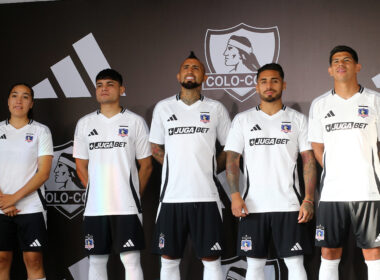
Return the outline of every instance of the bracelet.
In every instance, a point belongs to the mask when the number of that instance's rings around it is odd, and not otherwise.
[[[314,205],[314,202],[313,201],[304,199],[303,202],[306,202],[311,204]]]

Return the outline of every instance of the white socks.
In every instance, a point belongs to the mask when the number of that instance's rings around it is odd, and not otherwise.
[[[380,275],[380,260],[366,260],[365,263],[367,264],[368,272],[368,280],[374,280],[379,279]]]
[[[109,256],[108,254],[104,255],[90,255],[89,258],[89,280],[107,280],[107,264]]]
[[[223,277],[221,263],[221,259],[219,256],[219,258],[213,261],[206,261],[202,260],[203,266],[204,264],[203,280],[223,280]]]
[[[254,279],[257,280],[265,280],[264,269],[266,263],[266,259],[255,258],[247,257],[247,270],[245,279],[250,280]]]
[[[332,260],[328,260],[321,257],[321,264],[319,272],[319,280],[339,280],[339,270],[338,270],[340,259]]]
[[[143,274],[140,261],[140,251],[127,251],[129,252],[124,252],[120,253],[120,258],[122,263],[123,263],[125,270],[125,280],[143,280]]]
[[[161,257],[161,264],[160,279],[163,280],[180,280],[180,275],[179,266],[181,259],[176,259],[172,260]]]
[[[303,255],[297,255],[299,256],[294,256],[285,258],[283,259],[288,269],[288,279],[297,280],[307,280],[307,275],[304,267],[303,260]]]

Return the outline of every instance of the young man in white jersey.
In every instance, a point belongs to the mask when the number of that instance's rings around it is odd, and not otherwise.
[[[216,172],[225,168],[225,153],[221,152],[217,157],[215,145],[217,140],[224,146],[230,125],[230,119],[227,111],[221,103],[207,98],[201,95],[201,85],[206,79],[204,66],[192,53],[181,65],[177,78],[181,86],[181,93],[163,100],[156,105],[153,115],[150,137],[153,157],[163,165],[160,204],[157,216],[155,232],[153,243],[153,252],[162,255],[161,262],[161,280],[180,280],[179,266],[188,234],[194,243],[197,255],[202,260],[204,267],[203,280],[219,280],[223,279],[220,258],[222,251],[222,220]]]
[[[73,155],[76,159],[76,166],[78,175],[82,182],[87,188],[84,217],[85,239],[85,248],[90,256],[89,280],[102,279],[107,279],[107,263],[109,255],[112,249],[119,254],[124,267],[127,280],[143,280],[143,274],[140,263],[140,250],[144,249],[144,235],[142,227],[142,211],[140,201],[140,196],[143,192],[152,170],[150,145],[148,140],[149,134],[148,128],[143,118],[124,108],[120,104],[120,97],[125,91],[121,75],[113,69],[104,69],[96,76],[96,98],[100,105],[100,109],[81,118],[78,122],[75,133]]]
[[[368,280],[380,279],[380,183],[379,179],[380,169],[377,145],[380,138],[380,97],[379,93],[364,88],[357,82],[357,74],[361,69],[356,51],[346,46],[337,46],[330,53],[328,70],[334,81],[334,88],[314,100],[310,108],[309,121],[309,137],[317,160],[323,168],[321,183],[321,197],[317,212],[316,245],[322,247],[321,267],[319,273],[319,279],[325,279],[334,280],[338,279],[338,268],[342,252],[342,246],[352,226],[357,244],[362,250],[368,269]]]
[[[33,280],[46,280],[43,264],[43,250],[47,245],[46,218],[46,209],[43,184],[49,177],[53,154],[53,147],[52,138],[49,128],[44,125],[33,120],[31,112],[34,102],[34,95],[33,90],[29,85],[22,83],[13,85],[9,93],[8,102],[10,118],[0,123],[0,280],[9,280],[14,247],[16,242],[23,253],[23,259],[26,267],[28,279]]]
[[[247,257],[247,268],[246,279],[264,280],[264,269],[268,252],[268,246],[272,235],[278,258],[283,258],[289,272],[289,279],[296,280],[306,280],[307,276],[303,264],[303,255],[310,252],[311,243],[307,235],[306,223],[312,219],[314,211],[313,203],[316,180],[316,168],[315,160],[311,146],[307,139],[307,120],[304,115],[284,105],[282,101],[282,93],[286,86],[283,70],[279,64],[271,63],[263,66],[258,70],[256,90],[260,97],[260,104],[254,108],[239,114],[234,118],[226,143],[227,159],[226,168],[227,180],[230,186],[232,203],[231,208],[233,215],[240,218],[238,238],[238,255]],[[305,185],[305,196],[302,200],[297,171],[297,159],[300,152],[303,164],[303,174]],[[244,161],[243,167],[246,184],[242,195],[239,191],[240,160],[242,154]]]

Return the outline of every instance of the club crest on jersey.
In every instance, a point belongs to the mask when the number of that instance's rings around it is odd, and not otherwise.
[[[281,131],[285,133],[287,133],[291,132],[291,124],[281,124]]]
[[[210,114],[205,113],[201,113],[200,117],[200,121],[204,123],[206,123],[210,122]]]
[[[208,68],[207,79],[203,84],[203,90],[223,90],[232,97],[242,102],[248,99],[256,93],[257,70],[265,64],[278,61],[280,49],[280,38],[277,26],[271,27],[255,27],[242,23],[232,27],[221,29],[208,29],[205,36],[205,55]]]
[[[94,248],[94,240],[92,235],[88,234],[87,236],[86,234],[85,241],[85,249],[90,250]]]
[[[122,137],[128,136],[128,128],[119,128],[119,132],[118,135]]]
[[[368,117],[369,109],[367,108],[359,107],[358,111],[358,115],[361,117],[365,118]]]
[[[250,237],[246,235],[243,238],[242,236],[241,245],[241,250],[245,251],[246,252],[250,250],[252,250],[252,242],[251,237]]]
[[[316,227],[316,232],[315,239],[318,241],[324,240],[325,236],[325,231],[323,226],[320,225]]]
[[[159,237],[159,243],[158,247],[161,249],[165,247],[165,238],[164,234],[161,233]]]
[[[27,134],[25,138],[25,141],[28,142],[32,142],[34,137],[33,138],[33,134]]]

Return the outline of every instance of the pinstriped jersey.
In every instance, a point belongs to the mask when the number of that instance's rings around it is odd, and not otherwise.
[[[14,128],[7,120],[0,123],[0,189],[3,194],[13,194],[23,187],[37,172],[38,164],[38,157],[49,155],[53,155],[53,150],[52,137],[49,128],[44,125],[32,120],[26,125],[19,129]],[[44,189],[42,185],[40,188],[25,197],[16,203],[16,208],[22,211],[18,214],[26,214],[44,211]]]
[[[297,160],[299,153],[308,150],[312,150],[310,144],[307,140],[307,120],[304,115],[292,109],[285,106],[274,115],[267,115],[258,106],[235,116],[227,140],[225,151],[232,151],[243,155],[244,163],[244,169],[245,187],[242,195],[248,209],[249,213],[278,212],[289,211],[298,211],[300,207],[301,197],[297,169]]]
[[[216,184],[216,170],[215,145],[217,138],[222,146],[224,146],[230,125],[230,119],[227,110],[220,102],[203,97],[192,105],[187,105],[176,95],[161,101],[157,104],[154,110],[149,141],[153,143],[165,145],[165,156],[163,166],[161,192],[160,200],[163,202],[192,202],[219,201],[219,196]]]
[[[138,172],[135,161],[137,159],[142,159],[151,155],[150,146],[148,140],[149,133],[148,128],[143,118],[130,111],[123,109],[120,113],[110,118],[105,117],[99,110],[85,116],[78,121],[75,132],[73,154],[74,158],[89,160],[88,169],[88,185],[86,193],[85,216],[115,215],[136,214],[141,213]]]
[[[380,200],[380,183],[379,179],[380,169],[377,146],[380,136],[380,94],[360,86],[360,91],[348,99],[343,99],[332,90],[315,99],[311,105],[309,117],[309,141],[324,144],[323,162],[324,166],[321,179],[321,201],[359,201]]]

